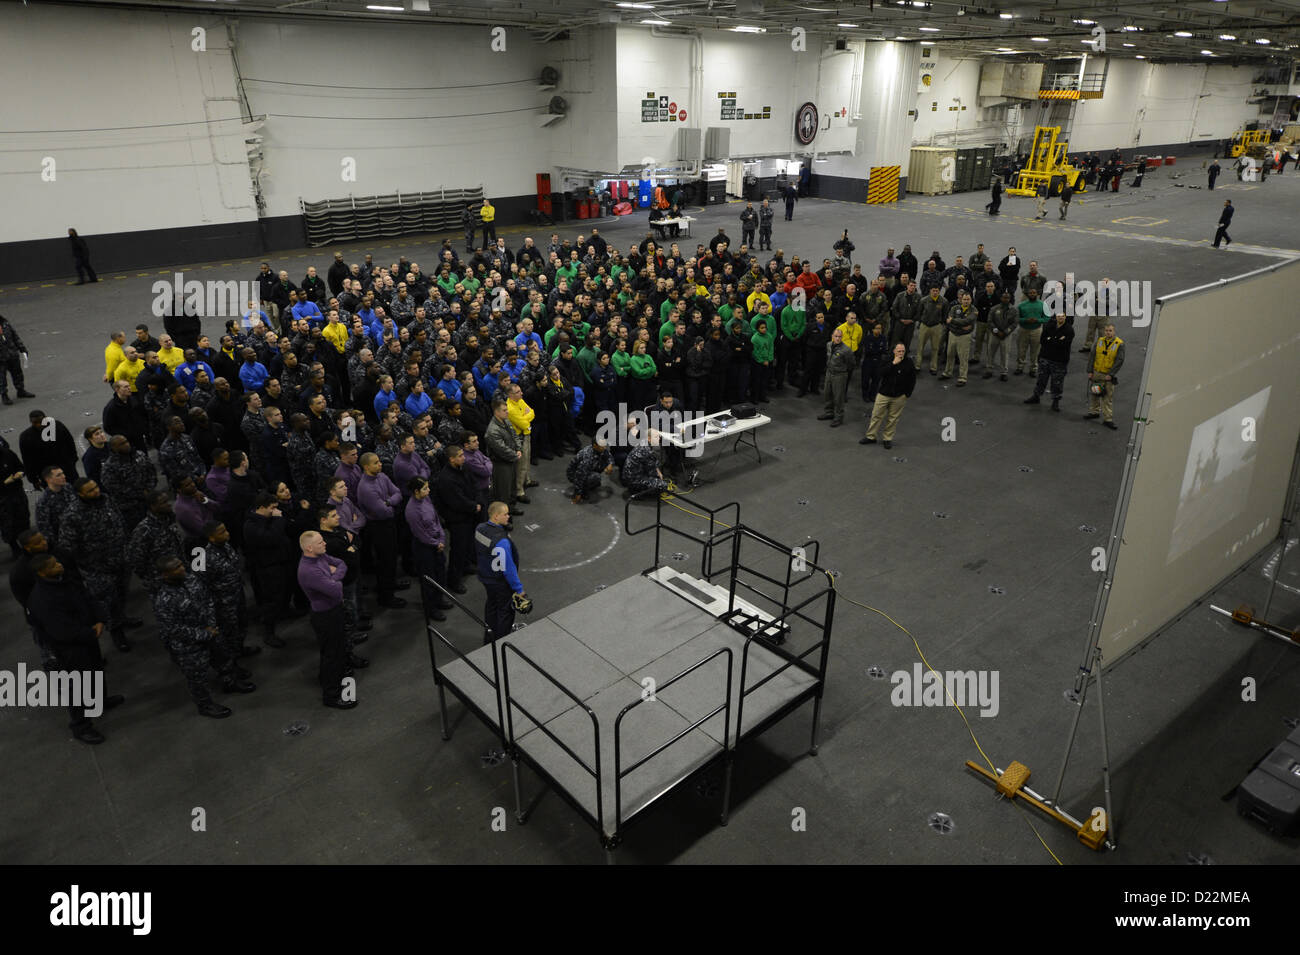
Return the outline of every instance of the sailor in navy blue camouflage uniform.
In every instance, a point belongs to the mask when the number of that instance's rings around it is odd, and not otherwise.
[[[213,701],[207,683],[209,665],[215,666],[225,681],[235,680],[234,661],[223,657],[214,658],[214,644],[218,633],[213,602],[203,582],[187,572],[185,563],[175,558],[162,558],[157,562],[156,569],[162,584],[153,596],[153,605],[163,643],[184,675],[190,693],[201,715],[217,718],[229,717],[231,710]]]
[[[595,438],[591,445],[583,448],[577,453],[566,469],[566,477],[573,484],[575,492],[572,499],[573,503],[581,503],[600,487],[602,474],[612,472],[613,461],[608,448]]]
[[[168,492],[159,490],[150,493],[147,497],[147,513],[132,531],[126,547],[126,564],[141,580],[151,599],[163,584],[156,566],[161,558],[173,558],[184,560],[183,544],[179,528],[175,522],[171,497]]]
[[[173,484],[182,478],[188,476],[199,482],[208,471],[192,439],[188,436],[184,419],[174,415],[167,423],[167,436],[161,443],[158,450],[159,463],[169,483]]]
[[[201,576],[211,595],[216,613],[219,632],[217,642],[221,654],[233,660],[260,652],[260,647],[251,647],[245,652],[244,645],[247,623],[247,611],[243,580],[243,558],[230,543],[231,535],[223,522],[209,520],[202,529],[206,540]],[[224,688],[228,691],[251,692],[255,687],[245,679],[242,684],[228,679]]]
[[[621,480],[629,495],[638,496],[656,496],[669,490],[669,485],[663,476],[656,447],[659,442],[658,433],[652,431],[649,436],[649,443],[635,446],[629,451],[621,472]]]
[[[759,250],[771,250],[772,223],[774,218],[774,210],[770,205],[768,200],[764,199],[758,211],[759,221]]]
[[[99,619],[104,621],[118,650],[125,652],[130,650],[124,631],[128,624],[124,604],[129,575],[124,558],[126,535],[123,520],[114,502],[101,492],[98,484],[90,478],[79,478],[73,485],[76,498],[63,517],[58,544],[73,555],[87,591],[99,607]],[[131,626],[139,625],[142,621],[130,621]]]
[[[147,510],[146,497],[157,486],[157,473],[147,453],[133,448],[126,436],[114,435],[110,440],[111,453],[102,461],[100,482],[103,490],[118,505],[128,535],[143,518]]]
[[[63,517],[74,501],[76,496],[68,486],[66,475],[62,468],[56,465],[48,465],[39,476],[45,488],[35,507],[35,519],[36,525],[53,549],[59,543]]]

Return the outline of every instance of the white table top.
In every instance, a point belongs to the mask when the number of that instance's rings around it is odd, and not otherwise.
[[[761,413],[753,417],[742,419],[733,419],[724,428],[711,423],[719,419],[731,417],[730,409],[705,416],[694,418],[680,426],[673,432],[661,432],[663,440],[678,448],[687,448],[701,446],[716,440],[737,436],[743,433],[760,427],[771,422],[772,418]]]

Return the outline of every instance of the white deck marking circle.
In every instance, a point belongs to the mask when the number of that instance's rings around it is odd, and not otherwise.
[[[621,529],[618,519],[609,513],[603,514],[614,524],[614,535],[612,539],[600,552],[593,556],[573,563],[541,568],[530,567],[525,564],[521,569],[524,573],[543,572],[557,572],[575,569],[592,563],[608,554],[617,544],[621,538]]]

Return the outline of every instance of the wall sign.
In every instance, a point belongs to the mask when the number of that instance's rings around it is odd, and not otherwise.
[[[765,120],[771,118],[771,106],[764,106],[761,111],[748,111],[738,105],[737,94],[733,91],[721,91],[716,94],[720,104],[720,119],[724,121],[743,120]]]
[[[795,135],[798,142],[803,145],[810,145],[816,136],[819,124],[819,115],[816,106],[810,102],[806,102],[798,108],[795,118]]]
[[[657,95],[652,91],[648,91],[641,100],[641,119],[642,123],[651,122],[674,122],[685,119],[685,109],[679,110],[677,104],[671,101],[667,95]]]
[[[935,74],[937,67],[937,61],[923,59],[920,65],[920,71],[918,79],[918,93],[928,92],[934,82]]]

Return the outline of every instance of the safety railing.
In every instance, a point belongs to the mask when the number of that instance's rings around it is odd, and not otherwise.
[[[1040,90],[1077,90],[1081,92],[1104,92],[1106,74],[1102,72],[1085,73],[1082,77],[1076,71],[1057,73],[1043,78],[1039,85]]]
[[[701,559],[701,577],[707,580],[721,571],[712,570],[712,552],[716,542],[720,537],[719,528],[726,530],[739,525],[740,513],[739,502],[732,502],[713,508],[691,499],[690,507],[701,512],[708,522]],[[648,569],[652,570],[660,566],[661,556],[662,533],[666,531],[690,541],[694,544],[700,544],[700,537],[663,522],[664,499],[661,495],[655,502],[655,520],[653,524],[633,530],[631,519],[633,501],[629,500],[625,504],[624,529],[629,537],[652,531],[655,535],[653,561]],[[721,520],[719,516],[729,511],[735,513],[731,524]]]
[[[667,681],[656,685],[653,698],[644,696],[624,707],[616,717],[614,729],[615,793],[615,839],[622,824],[622,782],[624,778],[694,731],[720,712],[724,713],[724,726],[722,752],[727,754],[731,750],[730,719],[732,680],[734,659],[731,648],[722,647],[683,670]],[[689,725],[672,738],[659,746],[626,768],[622,768],[622,752],[621,729],[623,719],[635,708],[657,697],[666,689],[723,654],[727,662],[725,690],[722,703]],[[728,773],[726,790],[723,797],[724,817],[729,798],[730,778]],[[661,792],[639,807],[638,812],[659,797]],[[664,791],[673,787],[667,786]]]
[[[713,543],[715,547],[724,543],[730,538],[733,544],[733,566],[738,559],[740,541],[747,537],[765,545],[769,548],[784,555],[786,568],[783,580],[771,577],[751,567],[745,566],[740,567],[783,589],[780,601],[769,597],[773,602],[782,607],[788,606],[791,590],[810,579],[819,571],[820,541],[811,539],[795,547],[789,547],[769,536],[743,525],[738,524],[721,533]],[[737,581],[739,586],[748,586],[742,581]],[[796,579],[795,573],[804,575]],[[721,568],[712,574],[722,573]]]
[[[836,593],[833,587],[828,588],[810,596],[794,608],[790,608],[779,617],[774,619],[773,624],[780,625],[790,616],[796,616],[811,623],[822,631],[820,639],[798,654],[794,654],[781,646],[770,643],[762,644],[765,650],[785,659],[785,663],[751,686],[747,686],[747,678],[750,650],[756,635],[749,636],[742,651],[741,682],[741,691],[737,706],[737,740],[744,738],[743,720],[745,699],[792,666],[800,669],[816,681],[815,686],[819,695],[824,684],[829,657],[829,643],[834,611]],[[824,597],[826,601],[824,620],[817,621],[801,613],[801,609]],[[819,649],[822,656],[815,668],[803,659]]]
[[[514,750],[518,749],[514,736],[512,707],[517,706],[521,713],[533,722],[534,728],[542,732],[594,779],[596,794],[596,823],[598,827],[603,826],[603,798],[601,774],[600,723],[594,712],[579,698],[515,645],[507,642],[502,645],[501,660],[508,745]],[[508,657],[512,653],[517,656],[584,711],[591,721],[594,737],[594,768],[588,764],[564,742],[540,719],[514,700],[510,690]]]
[[[504,745],[507,739],[502,711],[501,695],[498,689],[500,685],[500,671],[497,652],[492,653],[492,675],[490,676],[467,655],[452,643],[448,637],[435,627],[426,604],[424,608],[426,635],[435,684],[441,689],[446,681],[439,668],[435,648],[435,637],[460,660],[491,687],[496,700],[497,724]],[[456,607],[478,624],[480,632],[487,633],[491,630],[485,621],[458,599],[457,595],[426,575],[422,575],[422,583],[427,583],[453,602]],[[443,738],[448,739],[445,701],[441,701],[440,709],[443,726]]]

